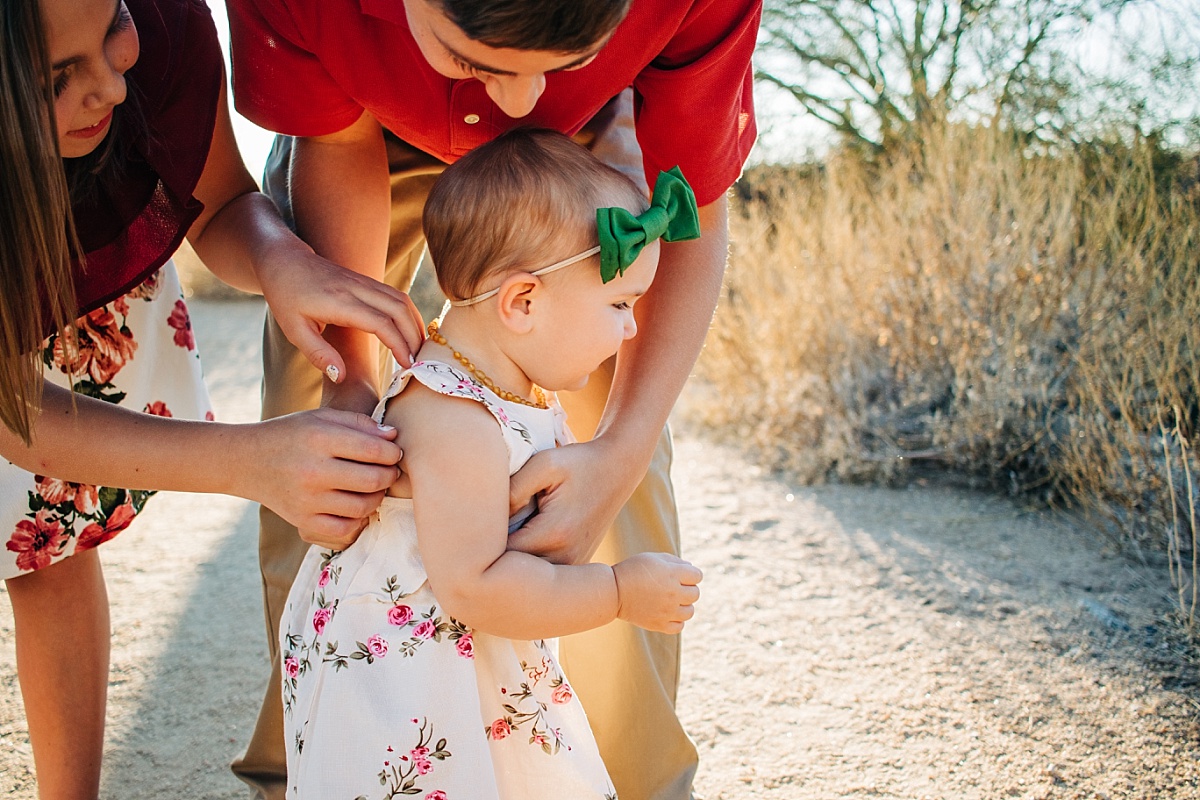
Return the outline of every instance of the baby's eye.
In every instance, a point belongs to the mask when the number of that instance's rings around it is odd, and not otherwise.
[[[617,309],[622,311],[626,311],[631,309],[631,305],[626,301],[623,301],[612,305]]]

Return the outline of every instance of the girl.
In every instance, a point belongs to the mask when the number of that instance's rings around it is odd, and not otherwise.
[[[351,325],[375,332],[405,361],[421,340],[420,321],[403,295],[326,263],[286,230],[268,199],[256,192],[233,143],[215,27],[202,0],[0,0],[0,302],[0,456],[0,513],[4,514],[0,568],[14,606],[18,670],[42,798],[94,798],[98,795],[109,651],[108,603],[96,547],[128,526],[153,489],[226,492],[262,502],[320,538],[356,529],[397,475],[395,435],[356,415],[322,411],[256,425],[232,426],[202,422],[211,417],[185,304],[169,257],[185,235],[224,280],[266,294],[289,335],[335,380],[343,363],[319,335],[326,324]]]
[[[342,553],[311,548],[293,586],[280,629],[290,798],[393,798],[409,794],[432,800],[551,800],[616,797],[583,714],[555,659],[553,643],[539,640],[594,628],[620,618],[651,630],[677,633],[692,615],[701,572],[670,554],[642,553],[619,563],[558,566],[506,548],[506,531],[521,525],[528,512],[509,522],[508,478],[536,451],[570,442],[561,410],[545,389],[575,390],[636,331],[633,307],[655,277],[660,234],[671,240],[698,236],[694,198],[678,173],[661,175],[651,209],[633,183],[560,134],[519,130],[485,144],[446,169],[429,196],[423,218],[429,249],[445,294],[454,301],[410,368],[398,372],[375,413],[400,429],[403,473],[358,541]]]

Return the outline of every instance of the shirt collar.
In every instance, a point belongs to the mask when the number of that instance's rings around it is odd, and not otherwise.
[[[363,13],[372,16],[407,27],[407,17],[403,0],[360,0],[360,5]]]

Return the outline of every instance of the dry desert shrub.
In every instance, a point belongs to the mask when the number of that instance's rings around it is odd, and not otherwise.
[[[1084,310],[1086,327],[1072,356],[1067,410],[1055,421],[1054,476],[1061,493],[1099,515],[1133,543],[1167,551],[1180,607],[1190,628],[1195,625],[1197,606],[1197,465],[1195,450],[1200,413],[1200,192],[1158,188],[1148,153],[1133,152],[1126,169],[1102,171],[1097,190],[1085,196],[1083,218],[1093,222],[1086,236],[1085,256],[1095,263],[1103,289]]]
[[[688,413],[758,452],[767,463],[807,479],[898,480],[919,463],[1047,501],[1064,502],[1096,514],[1132,541],[1171,553],[1180,589],[1194,613],[1197,461],[1193,448],[1200,419],[1200,191],[1163,180],[1146,143],[1050,154],[1031,154],[1001,131],[948,123],[928,132],[920,146],[875,165],[844,152],[819,167],[757,168],[741,184],[731,223],[733,243],[724,296],[697,371],[702,383]]]

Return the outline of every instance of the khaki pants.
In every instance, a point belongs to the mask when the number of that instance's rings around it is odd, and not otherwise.
[[[602,754],[622,800],[687,800],[698,756],[673,712],[680,667],[680,637],[647,632],[619,620],[602,628],[559,641],[562,664],[586,710]],[[283,799],[287,780],[277,639],[279,622],[293,578],[308,547],[284,520],[262,508],[259,552],[272,671],[262,707],[246,753],[232,764],[233,771],[267,800]],[[426,195],[445,164],[388,134],[387,143],[392,189],[391,229],[385,280],[403,291],[410,286],[424,251],[420,220]],[[664,429],[646,477],[621,512],[597,553],[597,560],[612,563],[644,550],[679,553],[678,524],[669,476],[671,449],[669,432]],[[268,313],[264,337],[263,417],[268,418],[318,406],[322,376],[291,346]],[[631,95],[628,91],[609,104],[577,138],[605,160],[643,183],[639,153],[633,136]],[[584,392],[559,395],[580,440],[590,438],[603,410],[612,376],[611,363],[594,375]],[[278,136],[267,167],[264,188],[289,219],[287,175],[292,140]]]

